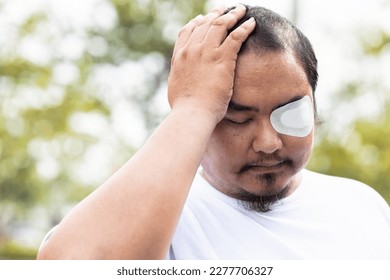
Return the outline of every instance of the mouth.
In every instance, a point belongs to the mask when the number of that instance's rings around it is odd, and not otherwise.
[[[241,169],[238,173],[243,173],[249,171],[253,171],[259,173],[268,173],[277,171],[281,168],[286,164],[286,160],[282,160],[278,161],[265,161],[257,163],[251,163],[244,166]]]

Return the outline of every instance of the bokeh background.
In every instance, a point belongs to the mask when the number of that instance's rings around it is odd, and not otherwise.
[[[165,97],[170,58],[175,39],[182,25],[198,14],[204,14],[214,6],[222,2],[230,6],[238,1],[120,0],[0,0],[0,259],[34,259],[40,243],[46,232],[54,225],[79,201],[97,187],[134,154],[157,125],[170,110]],[[257,4],[272,9],[294,22],[310,39],[318,55],[320,76],[318,89],[316,93],[319,113],[323,123],[317,130],[315,150],[309,168],[320,172],[358,179],[372,186],[390,203],[390,0],[357,1],[349,0],[337,1],[283,0],[245,1],[241,3]]]

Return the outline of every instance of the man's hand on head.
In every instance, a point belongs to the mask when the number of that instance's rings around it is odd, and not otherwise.
[[[225,7],[219,7],[214,9],[205,16],[198,16],[185,25],[180,32],[177,41],[175,45],[171,63],[171,70],[168,82],[168,96],[169,102],[173,110],[180,108],[203,110],[215,117],[216,122],[219,122],[225,115],[232,93],[237,56],[242,44],[255,28],[255,22],[252,18],[246,21],[228,35],[228,30],[232,28],[246,13],[246,7],[239,4],[236,8],[232,9],[227,12]]]

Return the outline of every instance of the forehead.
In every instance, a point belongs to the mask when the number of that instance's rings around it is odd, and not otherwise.
[[[241,54],[237,61],[232,101],[242,104],[255,107],[259,109],[278,106],[295,97],[300,96],[308,95],[312,98],[312,91],[305,72],[300,62],[292,52],[288,51],[268,51],[270,52],[260,53],[250,52]]]

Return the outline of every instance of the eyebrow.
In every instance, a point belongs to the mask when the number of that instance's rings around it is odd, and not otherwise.
[[[273,110],[275,110],[284,106],[288,104],[299,100],[303,98],[304,97],[306,96],[304,95],[298,95],[290,99],[286,102],[275,107]]]
[[[241,104],[238,103],[231,100],[229,103],[228,107],[228,111],[253,111],[258,112],[259,110],[258,108]]]
[[[251,112],[259,112],[260,110],[256,107],[245,105],[241,104],[231,100],[229,103],[228,107],[228,111],[233,112],[231,111],[242,112],[246,112],[244,111]],[[284,106],[295,101],[299,100],[305,96],[304,93],[303,95],[299,95],[295,96],[287,101],[279,105],[272,109],[274,110]]]

